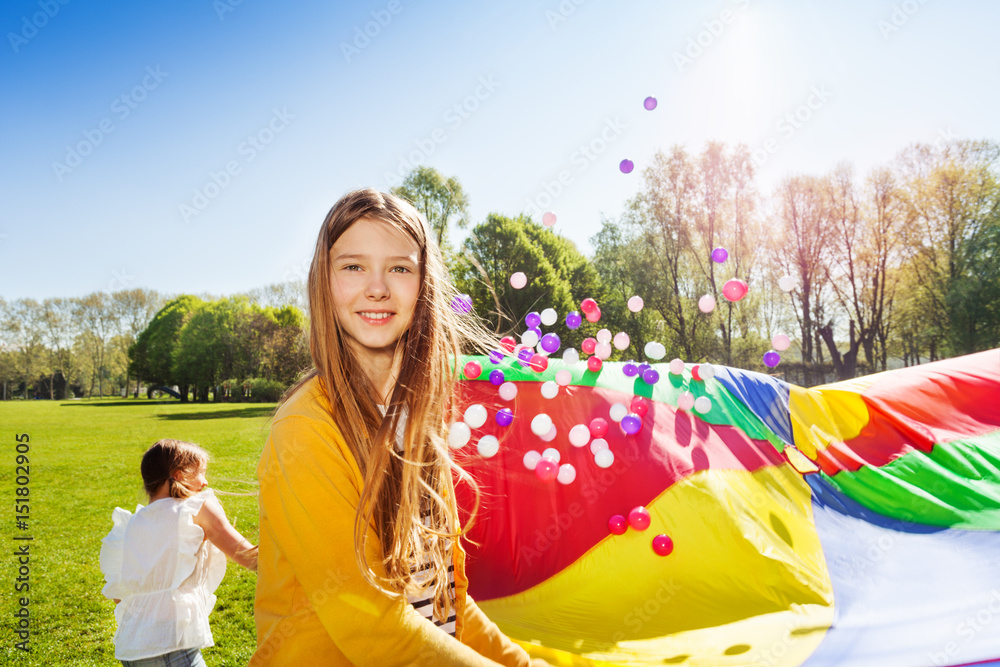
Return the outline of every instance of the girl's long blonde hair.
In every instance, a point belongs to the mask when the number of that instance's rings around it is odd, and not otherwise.
[[[484,347],[494,343],[474,317],[460,315],[451,305],[457,293],[448,279],[443,260],[426,221],[411,204],[398,197],[369,188],[350,192],[340,199],[327,214],[318,238],[307,282],[311,315],[310,348],[314,368],[285,394],[285,401],[302,384],[317,375],[330,401],[333,417],[365,479],[354,527],[354,541],[358,565],[368,581],[381,589],[399,593],[412,593],[433,588],[435,615],[443,621],[449,617],[453,603],[448,569],[452,562],[453,543],[467,530],[478,509],[479,490],[474,481],[450,456],[447,441],[448,425],[457,418],[455,396],[458,355],[465,340]],[[344,231],[361,218],[383,222],[410,236],[420,248],[421,286],[410,327],[397,342],[397,352],[402,354],[401,370],[383,417],[378,392],[369,380],[338,319],[332,293],[330,249]],[[476,501],[464,529],[460,529],[452,475],[471,484]],[[380,542],[384,578],[372,568],[366,556],[369,526],[374,525]],[[422,586],[415,583],[412,567],[430,561],[432,575]],[[395,448],[397,423],[407,411],[402,455]]]

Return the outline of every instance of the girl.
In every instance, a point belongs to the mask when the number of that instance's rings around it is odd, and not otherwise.
[[[205,478],[209,457],[206,451],[191,443],[166,439],[154,443],[142,456],[141,473],[150,504],[137,507],[135,514],[116,507],[112,516],[114,527],[103,540],[99,563],[107,581],[102,593],[116,602],[115,657],[127,667],[182,667],[206,665],[199,649],[214,645],[208,619],[216,599],[214,593],[225,573],[227,556],[252,571],[257,567],[256,549],[233,528]]]
[[[426,221],[410,204],[395,196],[367,189],[348,193],[329,212],[320,231],[308,279],[313,370],[287,393],[276,413],[259,465],[261,552],[255,611],[259,645],[250,665],[529,665],[528,653],[505,637],[468,596],[452,476],[471,481],[447,453],[446,430],[452,416],[455,362],[462,337],[485,341],[450,308],[454,294]]]

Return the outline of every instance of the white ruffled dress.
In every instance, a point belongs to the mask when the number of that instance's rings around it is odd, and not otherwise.
[[[224,576],[226,568],[226,556],[205,538],[204,531],[192,521],[207,499],[215,495],[210,488],[183,500],[168,498],[157,500],[146,506],[139,505],[134,514],[118,507],[112,512],[113,528],[102,541],[99,564],[107,582],[102,591],[105,597],[122,600],[116,607],[115,657],[120,660],[136,660],[165,654],[176,650],[208,647],[214,644],[208,618],[216,600],[214,593]]]

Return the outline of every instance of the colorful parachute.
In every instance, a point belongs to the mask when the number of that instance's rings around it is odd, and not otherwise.
[[[758,373],[718,367],[714,379],[695,380],[690,365],[682,375],[669,374],[667,364],[656,364],[661,379],[653,386],[622,373],[622,364],[606,363],[598,373],[553,359],[540,374],[509,359],[497,365],[476,356],[485,373],[462,384],[467,403],[484,405],[491,415],[459,455],[483,488],[482,511],[469,536],[470,592],[487,614],[535,655],[558,665],[921,665],[1000,664],[1000,349],[987,352],[804,390]],[[566,437],[572,427],[597,417],[610,422],[606,440],[615,458],[608,469],[597,466],[590,446],[574,447]],[[525,452],[553,447],[577,472],[571,484],[543,480],[523,463]],[[608,415],[613,403],[628,405],[635,394],[650,399],[640,432],[628,436]],[[608,520],[643,505],[652,517],[648,529],[611,534]],[[498,367],[519,387],[515,399],[505,402],[485,376]],[[548,443],[532,432],[529,422],[539,413],[550,415],[557,437]],[[541,384],[568,368],[573,380],[552,399],[543,398]],[[712,402],[704,414],[677,409],[678,399],[685,390]],[[476,455],[475,441],[486,434],[498,437],[501,450],[489,459]],[[662,557],[652,549],[653,537],[663,534],[673,540],[673,551]],[[513,410],[513,424],[501,427],[491,416],[504,406]]]

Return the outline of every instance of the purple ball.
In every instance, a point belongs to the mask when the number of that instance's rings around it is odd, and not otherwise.
[[[644,364],[639,364],[637,368],[637,374],[641,377],[642,377],[646,370],[650,369],[650,365],[648,364],[642,363]]]
[[[633,435],[641,430],[642,426],[641,418],[634,414],[627,414],[621,421],[621,427],[628,435]]]
[[[489,377],[490,382],[495,386],[499,386],[505,382],[505,376],[502,370],[495,369],[490,372]]]
[[[623,159],[620,164],[620,171],[625,174],[628,174],[632,172],[634,168],[634,165],[632,161],[628,159]]]
[[[566,316],[566,326],[570,329],[576,329],[580,327],[582,323],[582,318],[578,311],[570,311]]]
[[[632,361],[625,363],[622,369],[623,373],[628,377],[635,377],[638,373],[638,368]]]
[[[655,97],[649,96],[644,100],[643,105],[645,109],[650,111],[655,109],[657,105],[657,101]]]
[[[540,341],[541,337],[542,339],[543,334],[542,330],[538,327],[536,326],[528,329],[530,331],[534,332]]]
[[[519,351],[518,355],[518,359],[521,364],[525,366],[529,365],[530,360],[534,356],[535,352],[533,348],[524,348]]]
[[[543,350],[551,354],[556,352],[559,348],[561,344],[559,336],[554,333],[548,333],[541,337],[540,345]]]
[[[502,427],[507,427],[512,423],[513,419],[512,409],[508,408],[501,408],[496,414],[495,419],[497,424]]]
[[[769,368],[774,368],[779,364],[781,359],[779,353],[773,350],[771,350],[763,355],[763,361],[765,365]]]
[[[711,259],[715,262],[720,264],[725,262],[728,258],[728,251],[724,248],[718,247],[712,250]]]
[[[454,311],[460,314],[466,314],[472,311],[472,299],[470,295],[466,294],[461,294],[453,298],[451,305]]]
[[[489,353],[489,359],[491,363],[496,364],[500,364],[504,357],[504,353],[498,350],[494,350]]]
[[[657,383],[660,378],[659,373],[653,368],[647,368],[642,374],[642,378],[645,383],[649,385],[653,385]]]
[[[525,320],[526,325],[530,329],[534,329],[538,327],[541,322],[540,314],[536,312],[531,312],[526,315]]]

